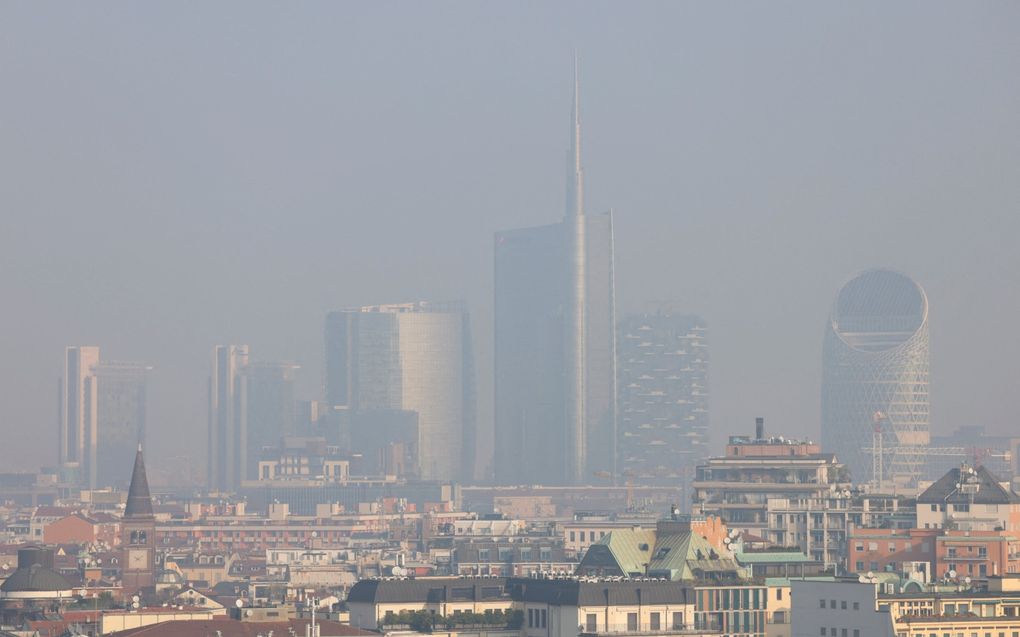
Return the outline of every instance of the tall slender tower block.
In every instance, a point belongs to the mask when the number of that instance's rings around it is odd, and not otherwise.
[[[65,349],[64,379],[62,385],[60,410],[61,416],[59,439],[59,462],[66,475],[78,484],[92,488],[97,487],[98,471],[96,459],[98,439],[98,384],[94,368],[99,364],[99,346],[72,346]]]
[[[615,319],[613,235],[612,212],[588,216],[585,211],[581,140],[580,91],[576,60],[569,150],[567,157],[566,208],[562,222],[545,226],[497,232],[495,236],[495,479],[500,484],[583,484],[593,481],[593,475],[615,475],[616,450]]]
[[[214,347],[209,387],[209,415],[207,457],[208,462],[207,471],[208,487],[213,490],[235,490],[240,484],[242,473],[242,461],[240,450],[243,446],[241,420],[241,377],[240,372],[248,363],[249,350],[247,345],[223,345]]]

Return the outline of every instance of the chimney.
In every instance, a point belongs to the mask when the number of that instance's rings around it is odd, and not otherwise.
[[[755,417],[755,424],[756,440],[763,440],[765,436],[764,435],[764,417]]]

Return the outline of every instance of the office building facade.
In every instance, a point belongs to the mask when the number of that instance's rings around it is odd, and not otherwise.
[[[903,274],[886,270],[871,270],[861,274],[843,286],[837,297],[825,332],[823,358],[821,433],[824,451],[834,453],[848,466],[856,483],[871,482],[881,489],[883,484],[912,485],[924,478],[929,438],[929,359],[928,300],[921,286]]]
[[[613,229],[612,212],[587,216],[584,207],[577,78],[571,127],[572,142],[568,162],[566,214],[561,222],[539,227],[497,232],[494,245],[495,309],[495,479],[500,484],[585,484],[593,481],[593,474],[616,475],[616,370]]]
[[[335,409],[348,410],[357,414],[395,410],[417,412],[418,471],[423,479],[459,480],[472,478],[475,452],[475,387],[473,354],[468,315],[460,303],[443,304],[419,302],[404,304],[369,306],[328,313],[326,321],[326,398]],[[351,417],[352,426],[371,419]],[[359,432],[350,432],[350,440],[360,440]]]
[[[618,334],[619,398],[619,421],[618,444],[620,473],[629,480],[642,484],[680,484],[685,496],[689,491],[694,467],[706,459],[709,424],[709,375],[708,332],[706,324],[700,317],[658,312],[629,315],[620,321]]]

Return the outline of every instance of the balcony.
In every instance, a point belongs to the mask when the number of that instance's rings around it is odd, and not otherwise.
[[[650,636],[665,635],[704,635],[707,629],[696,629],[691,625],[684,624],[668,628],[668,623],[653,629],[649,623],[633,624],[611,624],[606,627],[593,631],[583,626],[579,627],[579,637],[617,636],[617,635],[638,637],[646,635]]]

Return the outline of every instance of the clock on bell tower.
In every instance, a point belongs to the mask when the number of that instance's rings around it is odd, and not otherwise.
[[[120,561],[124,594],[133,594],[142,589],[152,587],[155,582],[155,519],[144,465],[141,445],[139,445],[135,461],[125,510],[121,525],[121,538],[122,552]]]

